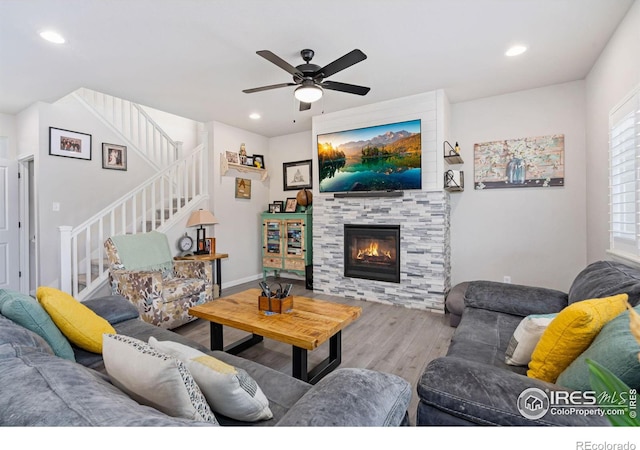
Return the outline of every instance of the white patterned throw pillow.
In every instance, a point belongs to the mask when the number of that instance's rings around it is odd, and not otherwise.
[[[539,314],[537,315],[529,315],[522,320],[514,332],[508,345],[505,355],[505,363],[509,365],[518,366],[527,366],[531,360],[532,354],[543,333],[548,326],[558,314]]]
[[[217,424],[218,423],[200,389],[184,363],[176,358],[156,350],[144,342],[124,335],[103,334],[103,356],[105,368],[113,384],[139,403],[155,408],[170,416]]]
[[[230,365],[191,347],[172,341],[159,341],[153,337],[149,337],[149,346],[175,357],[184,362],[209,403],[212,410],[223,415],[236,420],[251,422],[270,419],[273,415],[269,407],[268,400],[254,379],[244,370]]]

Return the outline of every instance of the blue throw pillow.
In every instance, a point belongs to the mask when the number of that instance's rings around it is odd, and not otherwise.
[[[51,318],[37,300],[29,296],[15,292],[8,294],[12,297],[8,299],[2,304],[1,311],[2,315],[10,319],[20,325],[39,335],[49,344],[55,355],[75,362],[74,352],[68,341],[56,326]]]
[[[629,311],[625,311],[604,326],[590,346],[561,373],[557,380],[557,384],[575,390],[591,390],[590,373],[586,362],[587,358],[596,361],[607,368],[631,388],[640,389],[640,362],[637,357],[640,352],[640,346],[631,333],[629,325]],[[636,306],[635,310],[640,312],[640,306]]]

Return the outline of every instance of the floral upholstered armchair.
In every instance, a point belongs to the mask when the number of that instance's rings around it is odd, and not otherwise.
[[[188,309],[193,306],[213,300],[213,276],[211,263],[207,261],[173,261],[167,237],[161,233],[153,231],[146,233],[132,234],[113,236],[107,239],[104,244],[108,259],[112,294],[126,297],[138,310],[142,319],[161,328],[171,329],[196,319],[188,314]]]

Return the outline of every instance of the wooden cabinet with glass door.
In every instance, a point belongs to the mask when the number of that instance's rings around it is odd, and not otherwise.
[[[310,207],[305,212],[295,213],[272,213],[266,212],[262,214],[263,236],[262,240],[263,252],[263,279],[267,277],[271,271],[277,278],[283,270],[305,277],[307,289],[312,289],[312,212]]]

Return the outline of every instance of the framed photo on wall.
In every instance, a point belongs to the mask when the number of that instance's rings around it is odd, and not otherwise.
[[[104,169],[127,170],[127,146],[104,143],[102,145],[102,166]]]
[[[239,177],[235,179],[236,181],[235,198],[239,198],[250,199],[251,197],[251,179],[239,178]]]
[[[283,163],[283,190],[298,190],[306,188],[311,190],[312,186],[312,160],[305,160],[301,161]]]
[[[49,129],[50,146],[49,151],[49,155],[74,158],[78,159],[91,160],[91,142],[92,136],[88,134],[51,127]]]

